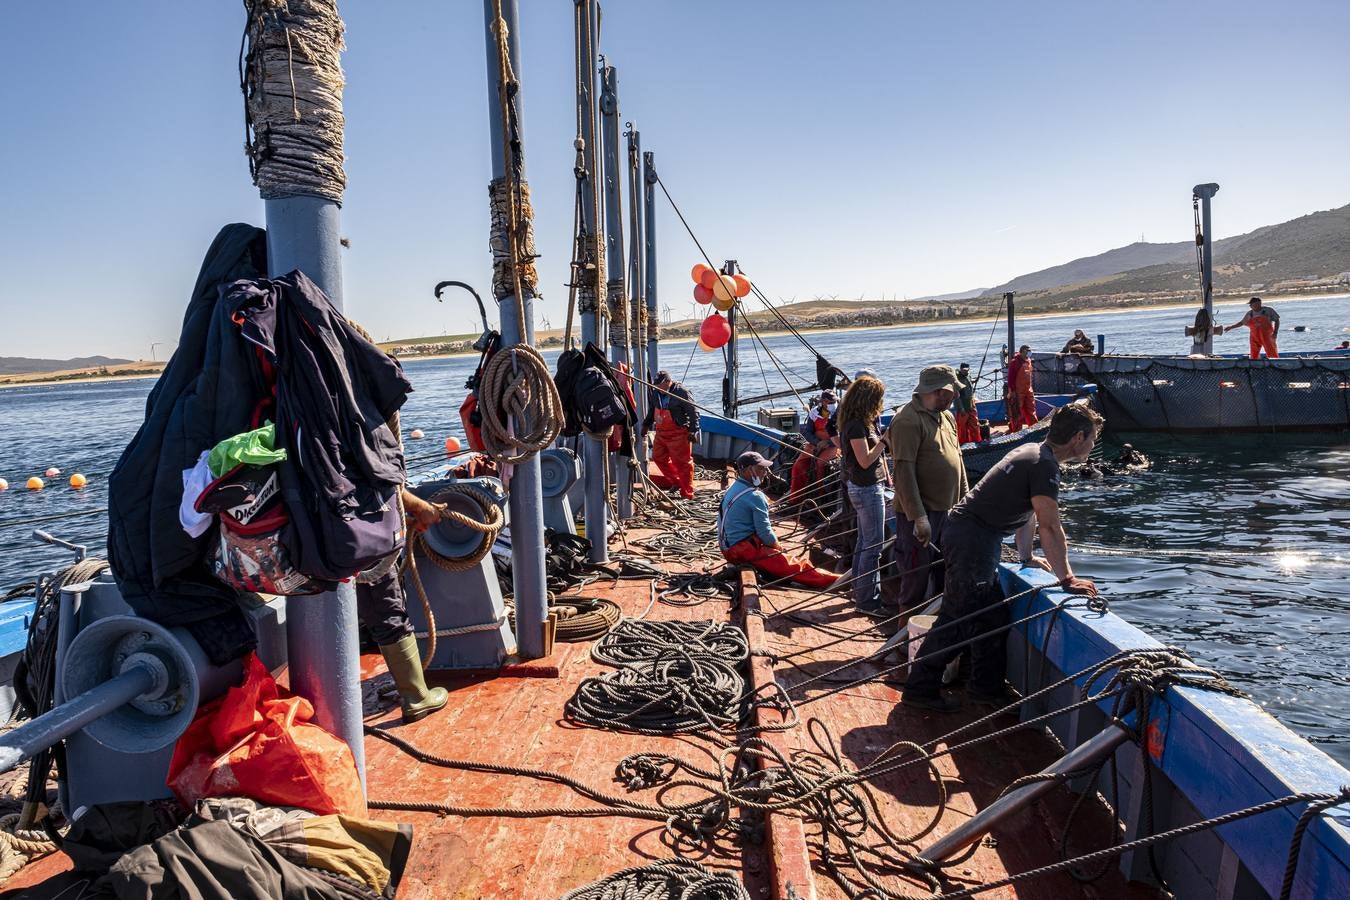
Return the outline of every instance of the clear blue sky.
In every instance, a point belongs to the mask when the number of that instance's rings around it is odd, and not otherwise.
[[[1350,84],[1350,2],[943,3],[668,0],[609,0],[602,46],[619,70],[621,114],[637,123],[668,185],[715,258],[736,257],[773,297],[917,295],[992,285],[1015,275],[1138,240],[1183,240],[1190,236],[1189,187],[1218,180],[1215,234],[1223,236],[1350,202],[1348,88]],[[0,108],[6,118],[0,163],[0,355],[149,357],[151,341],[173,341],[202,252],[223,222],[262,222],[262,206],[248,179],[236,61],[243,18],[242,2],[78,1],[55,13],[42,4],[7,4],[0,42]],[[475,0],[344,0],[348,189],[345,207],[347,309],[381,338],[471,330],[473,315],[462,300],[439,307],[429,296],[434,282],[450,277],[488,287],[486,184],[489,172],[482,9]],[[559,327],[564,316],[573,204],[572,0],[522,0],[527,163],[537,217],[545,314]],[[694,249],[665,205],[660,206],[661,297],[680,315],[687,310]]]

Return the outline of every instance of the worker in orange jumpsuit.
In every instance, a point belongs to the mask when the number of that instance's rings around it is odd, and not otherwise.
[[[1009,432],[1015,432],[1038,422],[1033,385],[1033,365],[1029,355],[1031,346],[1023,344],[1008,366],[1008,377]]]
[[[694,491],[694,470],[691,446],[699,440],[699,415],[688,390],[681,384],[673,381],[667,372],[659,371],[651,395],[644,427],[644,434],[654,435],[652,459],[659,471],[650,475],[652,482],[658,487],[664,489],[677,488],[684,499],[692,499]]]
[[[1279,315],[1274,309],[1263,306],[1261,299],[1254,296],[1249,299],[1249,309],[1240,321],[1224,329],[1231,330],[1244,325],[1250,329],[1250,359],[1258,359],[1263,349],[1268,359],[1279,358],[1276,341],[1280,325]]]
[[[961,363],[957,373],[956,383],[959,389],[952,406],[955,416],[958,442],[962,444],[969,443],[979,443],[982,438],[979,425],[979,421],[975,398],[975,386],[971,379],[969,363]]]
[[[822,590],[848,581],[848,575],[838,575],[816,568],[807,560],[784,553],[770,523],[768,499],[759,488],[770,471],[770,463],[756,451],[746,451],[735,460],[737,478],[723,495],[718,521],[719,548],[727,561],[736,565],[747,565],[775,580],[787,580],[814,590]]]
[[[816,497],[810,486],[819,482],[825,475],[828,462],[838,457],[839,451],[835,436],[834,415],[837,409],[837,398],[833,391],[826,391],[821,394],[817,405],[808,412],[807,435],[808,445],[800,453],[791,470],[790,487],[786,502],[797,503]]]

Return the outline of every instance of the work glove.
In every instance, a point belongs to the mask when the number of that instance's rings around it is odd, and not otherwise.
[[[922,547],[930,543],[932,536],[932,530],[930,522],[927,516],[923,515],[913,522],[913,534]]]

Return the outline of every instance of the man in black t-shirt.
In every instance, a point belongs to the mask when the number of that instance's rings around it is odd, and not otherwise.
[[[1023,567],[1037,567],[1056,574],[1066,591],[1096,596],[1094,582],[1073,575],[1058,506],[1060,465],[1085,460],[1094,446],[1103,419],[1086,405],[1072,404],[1055,410],[1045,442],[1024,445],[1010,452],[981,479],[950,512],[941,546],[945,562],[945,590],[941,609],[919,652],[921,660],[910,669],[902,699],[905,704],[944,711],[959,709],[960,701],[939,694],[943,670],[968,640],[987,634],[971,644],[972,668],[968,698],[977,703],[1002,706],[1016,699],[1006,684],[1006,625],[1011,619],[996,577],[1003,539],[1014,534]],[[1033,556],[1033,537],[1038,531],[1045,557]]]

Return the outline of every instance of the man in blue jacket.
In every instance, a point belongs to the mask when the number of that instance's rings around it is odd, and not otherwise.
[[[733,564],[750,566],[776,580],[789,580],[808,588],[822,590],[848,578],[815,568],[805,559],[789,556],[783,552],[769,520],[768,499],[759,488],[770,469],[770,464],[759,452],[747,451],[736,459],[737,479],[723,496],[718,522],[719,546],[724,557]]]

